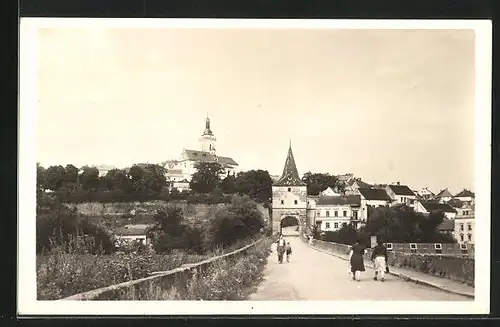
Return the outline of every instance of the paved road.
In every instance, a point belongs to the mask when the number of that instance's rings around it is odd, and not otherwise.
[[[361,278],[361,282],[353,281],[348,272],[348,265],[347,261],[313,249],[307,245],[298,237],[285,237],[291,244],[293,253],[290,263],[278,264],[276,251],[273,249],[265,269],[265,279],[259,286],[256,292],[250,296],[249,300],[257,301],[262,300],[291,300],[295,301],[306,300],[330,301],[345,300],[355,300],[359,301],[378,300],[441,301],[473,301],[469,298],[452,294],[426,286],[404,281],[394,276],[387,276],[384,283],[373,280],[373,270],[367,267]]]

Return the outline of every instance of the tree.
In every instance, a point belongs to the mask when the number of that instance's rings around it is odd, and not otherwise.
[[[64,184],[66,180],[66,172],[64,167],[60,165],[56,166],[50,166],[46,171],[46,180],[47,186],[46,184],[47,189],[49,189],[53,191],[56,191],[60,189]]]
[[[327,173],[315,173],[307,172],[303,175],[302,180],[307,183],[308,189],[308,195],[318,195],[322,191],[329,187],[334,188],[339,184],[336,176],[331,175]]]
[[[37,189],[44,191],[47,187],[47,173],[45,168],[38,163],[37,164]]]
[[[237,192],[237,186],[236,179],[233,175],[229,175],[225,177],[220,184],[220,188],[222,189],[223,193],[228,194],[233,194]]]
[[[79,178],[81,184],[83,189],[86,190],[97,190],[99,186],[99,172],[97,168],[86,166],[82,168],[82,172]]]
[[[197,170],[193,175],[191,180],[189,184],[191,189],[195,192],[200,193],[209,193],[213,191],[220,183],[219,176],[223,171],[222,167],[219,163],[213,162],[198,162],[195,167]]]
[[[117,169],[113,169],[108,171],[105,177],[104,183],[106,187],[110,190],[115,191],[120,191],[126,194],[130,193],[132,189],[131,182],[128,176],[124,170]]]
[[[166,174],[166,169],[158,165],[148,164],[147,166],[141,167],[137,165],[132,166],[130,170],[130,177],[132,189],[136,192],[143,193],[150,193],[157,194],[161,193],[162,188],[167,185],[165,174]]]
[[[77,184],[79,169],[73,165],[72,164],[68,164],[65,168],[66,176],[66,183],[71,184]]]
[[[259,202],[268,202],[272,195],[272,180],[268,172],[263,170],[249,170],[251,171],[243,172],[239,173],[236,178],[236,186],[239,194],[246,195],[255,200]]]

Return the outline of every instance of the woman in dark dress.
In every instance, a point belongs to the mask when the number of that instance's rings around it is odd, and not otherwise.
[[[365,270],[363,256],[365,252],[365,246],[363,246],[359,241],[351,247],[351,253],[350,262],[353,281],[354,280],[360,281],[360,272],[364,272]]]

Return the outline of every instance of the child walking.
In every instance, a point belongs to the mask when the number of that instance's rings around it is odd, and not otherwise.
[[[290,262],[290,257],[292,253],[292,251],[291,247],[290,242],[287,242],[286,247],[286,261],[289,262]]]

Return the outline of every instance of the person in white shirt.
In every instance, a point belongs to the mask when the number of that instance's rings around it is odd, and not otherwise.
[[[286,242],[282,235],[280,234],[277,244],[277,247],[278,261],[280,264],[283,263],[283,258],[285,251]]]

